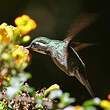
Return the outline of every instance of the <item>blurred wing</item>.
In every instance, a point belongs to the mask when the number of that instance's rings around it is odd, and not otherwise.
[[[89,43],[85,43],[75,42],[71,42],[70,46],[76,51],[78,51],[89,46],[93,46],[97,44]]]
[[[80,15],[78,19],[76,19],[76,20],[71,26],[68,32],[68,34],[66,38],[65,37],[64,41],[68,41],[69,42],[82,30],[94,21],[96,17],[96,14],[82,14],[84,15]]]

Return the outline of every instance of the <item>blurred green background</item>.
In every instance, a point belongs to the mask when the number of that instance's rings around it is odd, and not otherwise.
[[[98,44],[97,46],[89,47],[80,51],[79,54],[85,63],[87,67],[88,73],[87,73],[89,81],[95,92],[96,96],[100,97],[105,98],[110,91],[110,54],[109,49],[110,45],[109,40],[110,42],[110,10],[109,1],[99,0],[1,0],[0,3],[0,23],[5,22],[9,24],[14,24],[14,18],[23,14],[27,14],[30,16],[34,19],[35,19],[38,25],[37,29],[32,32],[31,31],[32,39],[33,39],[38,36],[46,36],[52,39],[58,39],[63,40],[65,37],[70,26],[75,20],[76,17],[82,13],[86,12],[91,13],[96,13],[98,16],[95,22],[87,27],[76,36],[74,40],[76,41],[85,42],[95,43]],[[44,87],[47,87],[55,83],[59,84],[60,85],[62,90],[68,92],[70,92],[71,96],[76,97],[78,102],[81,102],[86,99],[91,98],[87,90],[74,78],[68,76],[64,73],[52,62],[50,57],[33,52],[31,52],[32,56],[32,61],[26,71],[30,71],[31,72],[33,77],[32,78],[29,82],[32,86],[38,89],[40,89]]]

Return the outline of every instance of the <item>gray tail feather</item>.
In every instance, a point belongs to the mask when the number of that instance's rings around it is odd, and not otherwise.
[[[88,81],[88,80],[78,73],[74,75],[76,76],[75,77],[81,82],[81,85],[82,83],[84,87],[85,86],[88,91],[93,98],[95,97],[94,93]]]

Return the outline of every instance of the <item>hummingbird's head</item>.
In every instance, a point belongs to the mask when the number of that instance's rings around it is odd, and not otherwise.
[[[44,54],[48,54],[49,50],[48,52],[48,44],[50,43],[50,39],[49,39],[45,37],[37,37],[37,38],[33,40],[29,46],[25,48],[33,49],[32,50],[37,52],[40,53]]]

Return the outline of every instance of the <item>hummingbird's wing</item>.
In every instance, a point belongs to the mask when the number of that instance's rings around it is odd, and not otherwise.
[[[76,20],[71,26],[68,32],[68,34],[64,40],[65,41],[69,43],[78,33],[90,24],[95,20],[96,16],[96,14],[83,14],[84,15],[80,15],[78,18],[77,20],[76,18]]]
[[[67,61],[69,73],[70,76],[75,76],[81,83],[82,84],[84,85],[89,92],[92,97],[94,97],[94,94],[88,81],[87,78],[85,65],[77,53],[72,47],[68,47],[68,52],[69,52]]]
[[[70,46],[76,51],[78,51],[89,46],[93,46],[97,44],[91,43],[85,43],[75,42],[71,42]]]

